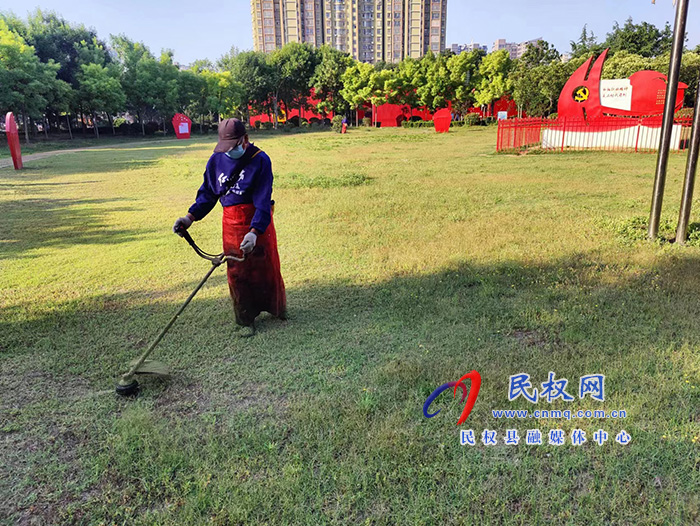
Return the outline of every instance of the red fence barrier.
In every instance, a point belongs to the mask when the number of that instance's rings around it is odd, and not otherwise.
[[[635,152],[653,152],[658,149],[662,118],[658,117],[637,118],[606,117],[597,120],[569,119],[554,120],[539,118],[498,120],[497,151],[518,151],[530,149],[538,149],[550,151],[566,151],[593,150]],[[675,118],[672,134],[671,151],[682,151],[688,148],[693,117]]]

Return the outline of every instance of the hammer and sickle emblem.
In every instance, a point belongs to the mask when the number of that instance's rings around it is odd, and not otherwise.
[[[585,101],[588,100],[590,93],[588,88],[584,86],[582,86],[574,90],[573,98],[574,100],[575,101],[580,103]]]

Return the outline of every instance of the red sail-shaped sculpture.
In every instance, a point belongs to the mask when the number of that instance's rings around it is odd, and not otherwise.
[[[558,103],[558,119],[583,119],[594,122],[604,116],[621,117],[649,117],[663,114],[667,80],[666,75],[655,71],[638,71],[628,78],[616,81],[601,81],[603,68],[608,52],[607,48],[595,61],[591,67],[593,56],[575,71],[563,88]],[[676,111],[682,108],[685,90],[688,86],[683,83],[679,83],[676,101]],[[620,95],[620,101],[625,102],[621,105],[630,108],[604,106],[602,90],[606,91],[607,101],[616,100],[615,95]],[[616,83],[621,85],[602,85],[602,83]]]
[[[17,126],[12,112],[8,112],[6,115],[6,121],[5,126],[8,143],[14,167],[17,171],[23,168],[23,167],[19,137]]]

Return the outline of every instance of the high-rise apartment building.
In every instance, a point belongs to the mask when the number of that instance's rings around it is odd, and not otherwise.
[[[371,63],[382,61],[397,62],[407,57],[418,58],[430,50],[438,54],[445,46],[447,0],[251,0],[254,45],[256,50],[269,52],[290,42],[306,42],[315,46],[326,44],[350,54],[358,60]]]
[[[539,38],[519,43],[512,43],[508,42],[504,39],[500,39],[495,41],[491,51],[494,52],[505,49],[509,52],[510,58],[514,60],[522,57],[522,56],[527,50],[527,46],[530,44],[536,45],[543,38]]]
[[[472,41],[470,44],[466,44],[462,45],[458,44],[453,44],[449,47],[447,49],[458,55],[462,53],[468,53],[479,50],[488,53],[488,47],[485,45],[481,45]]]

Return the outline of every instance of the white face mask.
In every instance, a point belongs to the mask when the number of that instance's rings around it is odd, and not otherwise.
[[[229,157],[235,160],[239,159],[243,156],[244,152],[243,146],[240,143],[239,145],[225,153],[229,156]]]

